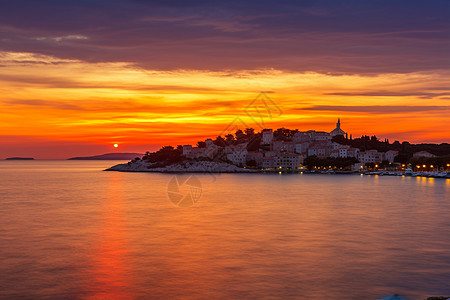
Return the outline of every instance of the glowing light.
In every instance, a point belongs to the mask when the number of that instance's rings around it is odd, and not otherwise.
[[[423,168],[426,168],[426,165],[423,165]]]
[[[115,148],[118,148],[119,145],[117,143],[113,145]]]

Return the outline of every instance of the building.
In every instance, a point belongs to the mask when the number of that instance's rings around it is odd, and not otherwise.
[[[272,150],[276,152],[280,152],[283,146],[283,141],[281,140],[275,140],[274,142],[273,140],[272,146]]]
[[[360,149],[356,148],[352,148],[352,147],[347,149],[347,157],[358,158],[358,155],[360,151]]]
[[[183,155],[187,157],[189,157],[191,155],[193,147],[192,145],[183,145]]]
[[[298,154],[292,153],[282,153],[274,157],[274,164],[273,164],[275,168],[284,169],[298,169],[303,162],[303,156]]]
[[[262,154],[264,154],[264,157],[273,157],[277,154],[276,153],[275,151],[266,151]]]
[[[313,142],[331,142],[332,136],[327,132],[310,130],[307,133],[310,137]]]
[[[326,157],[331,153],[331,149],[326,146],[319,144],[315,144],[317,145],[313,145],[308,148],[307,156],[311,156]]]
[[[339,156],[339,150],[337,149],[335,149],[331,151],[330,156],[334,158],[340,157]]]
[[[336,124],[336,128],[330,132],[330,135],[333,137],[339,135],[341,135],[346,136],[346,132],[343,131],[340,126],[341,125],[340,120],[340,118],[338,118],[338,122]]]
[[[367,150],[369,151],[361,152],[358,155],[358,160],[362,163],[381,163],[383,159],[383,154],[379,152],[376,150]]]
[[[226,147],[225,151],[227,159],[231,162],[236,165],[245,165],[246,161],[246,157],[248,153],[247,149],[246,148],[247,144],[246,143],[244,144],[240,144],[233,146]]]
[[[262,165],[263,158],[263,154],[260,152],[248,152],[246,156],[246,165],[251,166],[261,167]]]
[[[284,152],[293,153],[295,152],[295,146],[294,142],[290,141],[283,141],[282,146],[280,151]]]
[[[303,154],[306,155],[309,147],[310,146],[310,142],[308,141],[303,141],[305,142],[300,142],[295,144],[295,153],[299,154]]]
[[[264,157],[262,163],[262,168],[265,169],[271,169],[275,167],[274,162],[274,157]]]
[[[357,158],[359,151],[360,150],[356,148],[352,148],[348,145],[341,145],[341,147],[337,149],[332,150],[330,156],[335,157],[346,158],[350,157]]]
[[[293,142],[296,143],[309,142],[311,141],[311,137],[305,132],[296,132],[292,137]]]
[[[435,157],[437,156],[433,154],[426,151],[419,151],[421,152],[417,152],[413,154],[414,159],[415,158],[419,158],[421,157],[430,158]]]
[[[268,145],[272,143],[273,139],[273,130],[271,129],[264,129],[262,132],[262,137],[261,144]]]
[[[387,162],[393,163],[395,158],[398,154],[398,151],[390,150],[384,153],[384,160],[389,161]]]

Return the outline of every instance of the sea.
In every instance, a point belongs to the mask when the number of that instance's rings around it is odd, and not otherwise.
[[[31,161],[0,161],[0,299],[379,299],[397,294],[407,299],[425,299],[431,296],[450,296],[450,179],[380,176],[308,174],[177,174],[110,172],[102,171],[120,161],[35,160]]]

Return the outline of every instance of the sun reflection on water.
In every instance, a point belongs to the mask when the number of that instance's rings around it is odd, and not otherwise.
[[[130,281],[129,270],[126,264],[126,258],[129,252],[126,241],[127,237],[124,228],[124,208],[123,204],[122,177],[118,174],[111,174],[111,178],[106,197],[103,203],[102,216],[100,216],[100,227],[97,242],[93,249],[93,258],[92,273],[90,294],[89,299],[131,299],[133,296],[130,292]]]

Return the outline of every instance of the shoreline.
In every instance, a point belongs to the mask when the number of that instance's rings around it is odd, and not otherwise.
[[[242,168],[231,164],[214,162],[210,162],[179,164],[170,165],[165,167],[149,168],[149,164],[143,163],[130,162],[123,164],[118,164],[102,171],[130,172],[135,173],[155,173],[178,174],[262,174],[305,174],[338,175],[345,175],[388,176],[422,177],[429,178],[435,178],[450,179],[450,173],[446,172],[433,172],[429,173],[423,172],[413,172],[413,173],[398,171],[371,171],[367,172],[353,171],[334,171],[330,170],[324,171],[297,169],[299,170],[285,169],[256,169]]]

